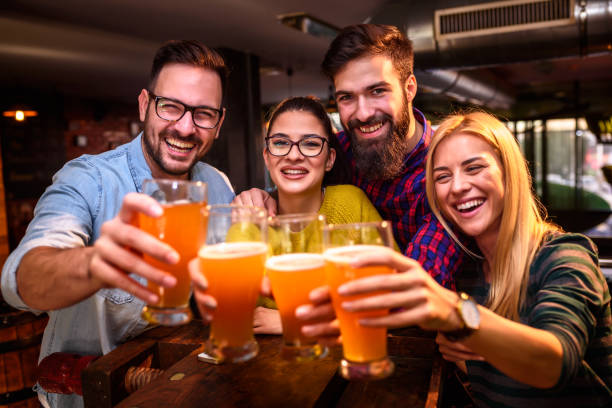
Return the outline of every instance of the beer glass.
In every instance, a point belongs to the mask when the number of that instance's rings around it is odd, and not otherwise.
[[[249,360],[257,355],[258,347],[253,335],[253,325],[254,311],[259,293],[264,270],[264,266],[268,251],[267,240],[267,213],[262,209],[253,207],[234,205],[213,205],[205,208],[203,212],[208,221],[208,230],[206,243],[198,253],[201,271],[208,281],[207,293],[216,299],[217,307],[213,313],[210,329],[210,335],[205,347],[205,354],[198,357],[204,361],[209,361],[211,357],[215,363],[232,362],[241,362]]]
[[[191,280],[189,276],[187,265],[189,261],[197,256],[197,251],[205,241],[206,232],[205,225],[201,211],[207,204],[207,183],[180,180],[164,179],[148,179],[143,182],[142,192],[156,199],[161,205],[164,211],[163,215],[157,219],[140,213],[139,218],[139,228],[174,248],[180,255],[179,263],[172,265],[165,263],[145,254],[143,258],[147,263],[176,277],[177,283],[175,287],[169,288],[162,287],[151,281],[147,283],[148,289],[159,296],[159,303],[144,306],[142,313],[143,318],[153,323],[171,326],[183,324],[190,321],[192,317],[189,308],[189,299],[191,292]]]
[[[375,275],[394,273],[390,268],[380,265],[352,268],[349,263],[357,256],[380,251],[393,250],[393,241],[390,223],[386,221],[332,225],[324,227],[324,254],[326,279],[330,289],[332,304],[339,322],[343,346],[343,357],[339,371],[345,379],[369,380],[385,378],[393,373],[394,365],[387,355],[387,329],[361,326],[358,321],[362,318],[388,315],[388,310],[380,310],[361,312],[348,312],[341,307],[342,302],[360,299],[369,295],[340,296],[337,291],[338,287],[349,281]]]
[[[283,333],[283,345],[281,351],[281,355],[285,360],[302,361],[312,360],[324,357],[327,353],[327,348],[318,344],[316,339],[304,336],[301,332],[302,323],[295,317],[295,309],[300,305],[309,303],[309,292],[315,288],[325,285],[324,262],[322,255],[322,229],[325,224],[325,216],[314,213],[306,213],[278,216],[269,219],[269,242],[273,256],[266,261],[266,270],[280,314]]]

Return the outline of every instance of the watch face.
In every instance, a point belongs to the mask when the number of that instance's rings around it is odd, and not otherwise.
[[[473,329],[477,329],[479,325],[480,320],[480,316],[479,311],[475,302],[471,300],[465,300],[461,306],[462,314],[465,323],[467,327]]]

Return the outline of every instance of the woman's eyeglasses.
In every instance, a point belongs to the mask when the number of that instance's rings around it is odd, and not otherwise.
[[[328,142],[325,138],[317,136],[308,136],[303,138],[296,142],[294,142],[288,138],[283,136],[272,136],[270,137],[265,137],[266,147],[269,153],[275,156],[287,156],[295,144],[302,156],[311,157],[317,157],[323,150],[325,143]]]

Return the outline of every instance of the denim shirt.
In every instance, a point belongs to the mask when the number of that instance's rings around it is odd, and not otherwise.
[[[143,180],[153,177],[144,157],[141,143],[142,133],[131,142],[99,155],[84,155],[67,163],[53,176],[53,184],[49,186],[41,197],[34,211],[34,218],[28,227],[24,238],[8,258],[2,270],[1,288],[4,299],[14,307],[39,314],[45,311],[33,310],[24,303],[17,290],[16,271],[24,254],[35,247],[44,246],[63,248],[85,247],[93,244],[99,236],[102,224],[111,219],[118,213],[124,196],[130,192],[140,192]],[[43,336],[39,360],[55,352],[65,352],[86,355],[100,355],[108,353],[121,343],[143,332],[148,324],[139,316],[145,302],[119,289],[101,289],[97,293],[74,305],[58,310],[47,311],[50,318]],[[226,176],[210,165],[198,161],[191,171],[191,179],[207,183],[209,203],[229,203],[235,196]],[[82,406],[82,398],[75,395],[69,396],[47,393],[37,386],[37,392],[44,394],[52,407]],[[133,276],[145,285],[146,279]]]

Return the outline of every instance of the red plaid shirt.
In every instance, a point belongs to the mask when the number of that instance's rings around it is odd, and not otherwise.
[[[424,130],[423,135],[414,149],[407,155],[401,174],[390,180],[369,180],[355,168],[350,138],[343,132],[336,134],[351,166],[353,184],[360,187],[370,199],[383,218],[392,222],[395,239],[404,254],[416,260],[442,285],[448,288],[454,288],[454,277],[461,264],[463,256],[461,251],[432,213],[427,200],[425,189],[425,166],[427,151],[433,132],[420,111],[414,109],[415,118],[423,125]]]

